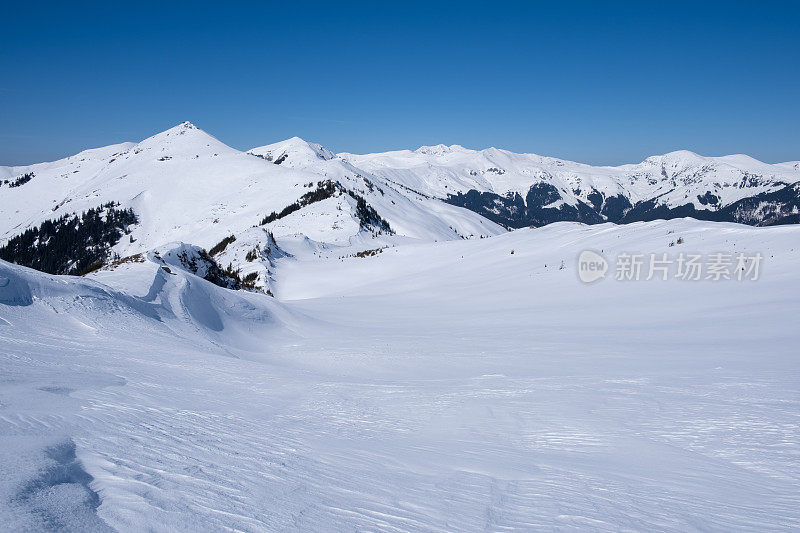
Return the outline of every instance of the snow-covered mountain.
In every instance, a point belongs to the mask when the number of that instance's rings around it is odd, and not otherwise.
[[[124,143],[86,151],[58,161],[17,167],[0,167],[0,257],[52,273],[85,274],[151,252],[188,254],[187,269],[200,269],[223,285],[271,291],[275,259],[288,255],[313,254],[340,257],[409,241],[426,242],[498,235],[507,228],[544,225],[555,221],[624,222],[689,216],[702,219],[762,225],[800,222],[800,162],[768,165],[746,156],[704,157],[684,151],[648,158],[640,164],[615,167],[597,167],[529,154],[518,154],[493,148],[477,151],[458,146],[427,146],[417,149],[366,155],[336,154],[324,147],[296,137],[243,152],[228,146],[187,122],[137,143]]]
[[[754,225],[800,222],[800,162],[767,164],[744,155],[704,157],[689,151],[679,151],[647,158],[641,163],[614,167],[594,166],[531,154],[519,154],[493,148],[477,151],[458,146],[423,146],[415,151],[406,150],[363,155],[339,154],[357,167],[428,196],[444,199],[452,204],[466,207],[508,227],[538,226],[557,221],[568,220],[595,223],[609,221],[618,223],[690,216],[701,219],[739,222]]]
[[[48,270],[54,273],[78,273],[105,264],[161,248],[170,243],[186,243],[208,250],[216,263],[252,280],[257,288],[269,290],[271,261],[282,245],[292,252],[312,252],[334,247],[374,248],[406,239],[429,241],[493,235],[504,231],[501,227],[472,212],[432,198],[424,198],[353,167],[320,146],[295,138],[246,153],[233,149],[188,122],[141,141],[88,150],[59,161],[16,167],[0,167],[0,210],[3,214],[0,243],[7,245],[5,258],[13,260],[20,255],[64,255],[64,260]],[[85,241],[93,236],[85,255],[68,241]],[[120,220],[108,228],[109,219]],[[92,216],[80,218],[88,210]]]

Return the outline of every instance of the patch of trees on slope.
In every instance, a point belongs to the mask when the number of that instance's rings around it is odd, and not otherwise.
[[[81,275],[101,267],[110,257],[112,248],[138,221],[133,209],[118,209],[118,204],[111,202],[78,214],[65,215],[55,220],[49,220],[10,239],[4,246],[0,247],[0,259],[52,274],[62,274]]]
[[[262,219],[261,225],[265,225],[285,217],[311,204],[333,197],[337,192],[351,196],[356,202],[356,215],[362,228],[393,233],[388,222],[379,215],[371,205],[360,195],[344,187],[340,183],[329,180],[317,182],[317,188],[304,194],[296,201],[284,208],[279,212],[273,212]]]

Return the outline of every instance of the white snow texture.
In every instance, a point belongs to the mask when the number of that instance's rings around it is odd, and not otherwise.
[[[569,190],[589,179],[597,189],[625,187],[644,198],[654,192],[642,169],[683,164],[701,156],[677,152],[632,165],[581,174],[582,165],[529,155],[441,146],[362,156],[339,154],[296,138],[245,153],[230,148],[186,122],[144,141],[91,150],[60,161],[22,167],[0,167],[3,180],[32,171],[35,177],[20,187],[0,189],[0,243],[41,222],[113,201],[134,209],[140,222],[111,250],[122,259],[85,277],[53,276],[0,260],[0,529],[7,531],[573,531],[787,531],[800,529],[800,331],[797,327],[800,261],[800,226],[759,227],[681,219],[623,225],[566,223],[508,231],[476,214],[438,200],[451,190],[523,190],[533,182],[534,165],[546,169]],[[576,260],[584,249],[612,258],[621,253],[760,253],[764,259],[757,281],[615,281],[613,275],[590,285],[578,280]],[[211,247],[230,234],[237,238],[214,259],[258,276],[260,290],[230,290],[208,282],[181,262],[180,255]],[[263,226],[260,219],[291,204],[326,179],[362,197],[390,224],[391,233],[360,224],[356,197],[342,191]],[[727,169],[762,165],[788,183],[798,169],[731,156],[713,159],[722,194],[739,194],[724,185]],[[468,165],[499,166],[509,172],[468,177]]]

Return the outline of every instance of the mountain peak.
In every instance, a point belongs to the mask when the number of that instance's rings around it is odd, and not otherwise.
[[[444,144],[436,144],[438,145],[428,146],[424,145],[415,150],[415,153],[429,155],[445,155],[450,153],[467,151],[467,149],[460,145],[454,144],[449,146]]]
[[[668,160],[672,161],[677,160],[693,160],[704,159],[704,157],[696,153],[689,150],[676,150],[660,155],[654,155],[649,157],[645,159],[645,161],[656,160]]]
[[[161,151],[170,152],[176,151],[180,153],[185,151],[197,154],[210,149],[217,153],[234,150],[190,122],[185,121],[177,125],[156,134],[138,143],[139,147],[144,149],[157,148]]]
[[[311,161],[318,160],[327,161],[337,157],[332,151],[319,144],[307,141],[299,137],[295,136],[288,139],[267,145],[250,149],[247,153],[275,162],[280,161],[282,163],[286,162],[288,166],[304,165]]]
[[[663,165],[674,166],[688,166],[697,164],[708,159],[707,158],[689,150],[677,150],[659,155],[653,155],[648,157],[642,161],[641,165],[658,167]]]
[[[191,130],[202,131],[202,130],[189,121],[184,121],[180,123],[156,134],[150,137],[164,136],[168,135],[181,134]]]

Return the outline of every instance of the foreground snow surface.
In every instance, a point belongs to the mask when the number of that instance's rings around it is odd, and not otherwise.
[[[0,523],[4,530],[300,531],[657,530],[786,530],[800,527],[800,333],[797,327],[800,261],[800,227],[761,228],[678,220],[625,226],[561,224],[484,239],[394,247],[372,257],[284,258],[278,266],[277,301],[262,295],[224,290],[183,272],[166,273],[151,263],[129,264],[89,279],[48,276],[0,261]],[[580,283],[575,273],[577,254],[587,247],[613,257],[617,252],[760,252],[765,256],[759,281],[661,281]]]

